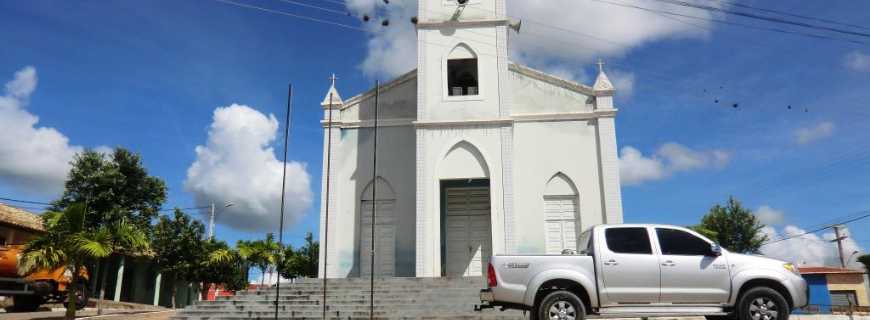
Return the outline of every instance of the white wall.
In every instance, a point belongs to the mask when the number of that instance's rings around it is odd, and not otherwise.
[[[543,198],[548,181],[556,174],[561,172],[573,182],[578,191],[581,230],[593,225],[604,223],[598,167],[597,145],[594,120],[577,121],[539,122],[516,123],[514,130],[514,204],[515,234],[518,253],[545,253],[544,228],[544,202]]]

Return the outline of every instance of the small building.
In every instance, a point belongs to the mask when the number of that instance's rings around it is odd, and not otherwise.
[[[171,306],[171,293],[172,287],[167,279],[163,279],[151,261],[147,258],[141,257],[137,258],[112,255],[102,264],[103,268],[92,266],[88,268],[91,276],[89,285],[90,295],[92,299],[98,298],[101,285],[101,279],[105,279],[106,283],[105,299],[121,302],[127,302],[158,305],[167,307]],[[45,231],[41,216],[7,204],[0,203],[0,246],[24,244]],[[175,282],[178,307],[184,307],[199,299],[199,285],[180,281]],[[108,272],[104,278],[99,272]],[[10,270],[1,270],[5,272]]]
[[[868,295],[866,280],[863,271],[858,270],[830,267],[816,267],[806,266],[800,268],[801,274],[809,285],[810,305],[806,311],[813,312],[826,313],[835,312],[842,308],[850,306],[865,307],[870,307],[870,298]]]
[[[28,241],[37,234],[44,232],[42,221],[39,216],[15,207],[0,203],[0,245],[22,244]]]

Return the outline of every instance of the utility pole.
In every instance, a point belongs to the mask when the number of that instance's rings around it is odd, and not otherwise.
[[[216,210],[215,203],[212,201],[210,205],[210,209],[208,229],[207,238],[208,240],[212,240],[214,235],[215,219]],[[234,205],[234,203],[230,202],[226,202],[222,208],[222,209],[227,208],[228,208]]]
[[[215,214],[215,206],[214,202],[211,202],[209,219],[208,232],[207,239],[211,240],[213,237],[214,222]]]
[[[842,225],[835,225],[833,227],[835,234],[835,239],[830,242],[837,242],[838,252],[840,262],[842,268],[846,268],[846,262],[844,256],[842,241],[848,238],[847,236],[843,235],[841,237],[841,231]]]

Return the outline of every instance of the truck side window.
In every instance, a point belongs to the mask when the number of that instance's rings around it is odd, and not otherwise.
[[[662,254],[667,255],[706,255],[710,250],[711,244],[689,233],[680,230],[672,229],[656,228],[658,239],[662,250]]]
[[[652,254],[649,236],[646,228],[638,227],[626,227],[624,228],[609,228],[605,230],[605,234],[607,246],[613,253],[644,254]]]

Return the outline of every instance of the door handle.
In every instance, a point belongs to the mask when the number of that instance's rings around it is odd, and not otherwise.
[[[619,264],[613,259],[607,260],[609,261],[604,262],[604,265],[609,266],[615,266]]]
[[[662,262],[662,266],[670,267],[675,266],[675,263],[673,261],[669,260],[668,260],[663,263]]]

